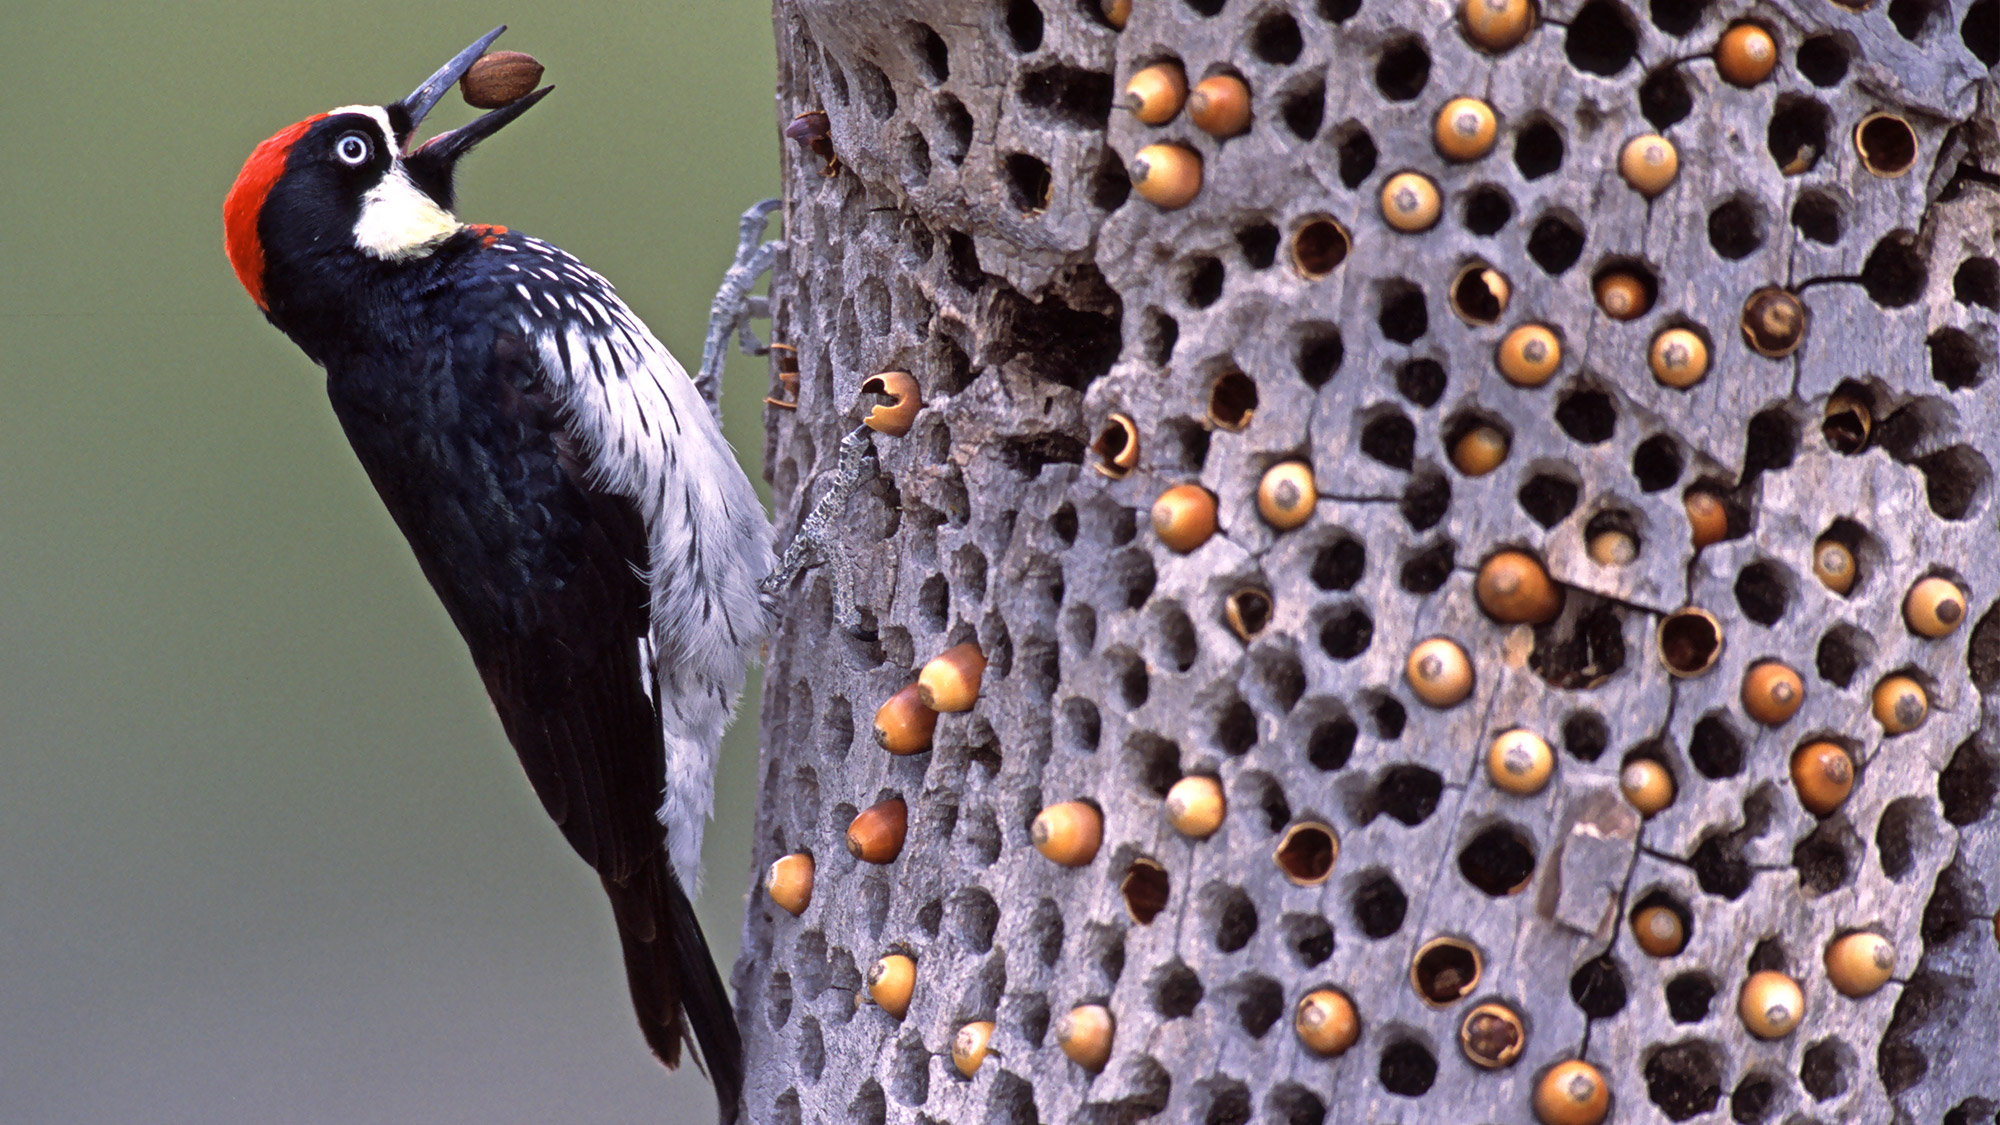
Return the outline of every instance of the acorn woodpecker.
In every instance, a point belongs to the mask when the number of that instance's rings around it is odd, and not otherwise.
[[[603,278],[560,249],[504,227],[464,223],[453,215],[453,173],[459,157],[547,95],[547,87],[417,145],[422,119],[505,28],[476,41],[399,102],[338,108],[287,127],[254,149],[224,203],[227,254],[240,281],[268,319],[324,369],[331,405],[355,452],[465,642],[533,788],[571,846],[597,871],[611,902],[638,1019],[649,1046],[670,1069],[691,1029],[728,1121],[734,1120],[741,1083],[740,1041],[728,997],[689,903],[712,799],[714,757],[769,617],[773,529],[720,431],[716,407]]]

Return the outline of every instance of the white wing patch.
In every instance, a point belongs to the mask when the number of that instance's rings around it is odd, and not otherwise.
[[[757,585],[773,566],[772,531],[755,490],[739,466],[710,410],[679,363],[618,297],[609,283],[565,252],[536,239],[510,234],[529,270],[505,276],[522,298],[520,324],[536,346],[572,429],[583,440],[597,486],[635,501],[647,525],[650,551],[651,635],[646,656],[657,672],[655,697],[666,741],[666,793],[659,815],[669,830],[669,853],[683,878],[698,886],[701,835],[711,809],[715,754],[767,625]]]

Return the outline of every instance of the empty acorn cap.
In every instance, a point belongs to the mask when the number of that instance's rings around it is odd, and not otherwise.
[[[1518,1058],[1525,1044],[1525,1030],[1519,1016],[1510,1008],[1503,1004],[1489,1002],[1473,1007],[1462,1022],[1459,1035],[1462,1050],[1468,1059],[1483,1068],[1496,1069],[1508,1066]]]
[[[863,421],[869,428],[894,438],[907,435],[924,402],[916,380],[907,372],[891,371],[873,375],[862,383],[859,389],[861,394],[883,396],[889,401],[871,408]]]
[[[516,101],[534,91],[544,72],[542,64],[530,55],[521,52],[502,50],[488,53],[480,57],[464,72],[459,81],[461,96],[466,103],[476,108],[496,109]]]

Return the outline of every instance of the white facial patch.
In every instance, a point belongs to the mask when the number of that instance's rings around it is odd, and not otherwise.
[[[357,246],[368,254],[383,260],[401,261],[425,255],[462,227],[451,213],[440,207],[411,180],[400,160],[392,165],[381,181],[364,196],[354,235]]]
[[[361,211],[354,230],[356,246],[372,256],[392,262],[424,256],[461,227],[460,223],[415,185],[397,156],[380,182],[363,197]],[[380,128],[379,142],[388,151],[395,152],[395,134],[384,107],[355,105],[334,109],[329,115],[355,114],[371,118]]]

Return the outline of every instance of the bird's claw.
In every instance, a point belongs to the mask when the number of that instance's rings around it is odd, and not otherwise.
[[[733,262],[725,274],[712,303],[702,359],[693,382],[719,421],[721,379],[731,335],[737,335],[739,349],[752,356],[768,354],[768,345],[757,338],[751,326],[752,320],[770,315],[768,298],[750,293],[759,280],[770,271],[784,245],[783,240],[761,241],[769,216],[782,205],[779,199],[766,199],[745,210],[739,224],[739,240]]]

